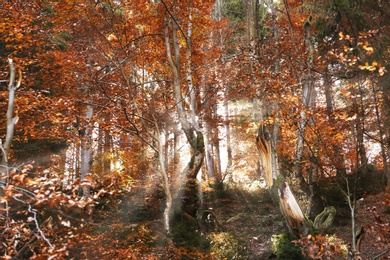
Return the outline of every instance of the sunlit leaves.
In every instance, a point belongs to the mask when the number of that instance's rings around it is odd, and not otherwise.
[[[383,76],[386,71],[385,67],[380,66],[376,61],[373,61],[371,65],[367,62],[363,65],[360,65],[358,66],[360,70],[367,70],[371,72],[378,70],[378,74],[381,76]]]
[[[328,258],[333,259],[341,257],[346,257],[347,253],[347,248],[341,239],[333,236],[324,236],[316,235],[318,236],[309,235],[305,236],[305,237],[301,235],[300,239],[293,242],[302,247],[304,255],[309,257],[312,259],[326,259]]]

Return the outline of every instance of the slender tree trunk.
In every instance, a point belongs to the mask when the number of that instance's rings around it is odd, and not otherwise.
[[[168,128],[165,128],[164,135],[165,144],[164,147],[164,159],[165,171],[167,175],[168,173],[168,169],[170,154],[169,154],[171,143],[169,142],[169,138],[170,132]]]
[[[92,156],[93,149],[92,148],[93,141],[92,137],[93,125],[91,121],[93,114],[93,108],[91,105],[87,105],[84,115],[85,124],[81,132],[81,151],[80,153],[81,157],[80,174],[80,178],[83,183],[82,187],[83,191],[83,197],[90,197],[90,180],[88,176],[91,174]]]
[[[213,139],[214,133],[212,123],[214,119],[213,111],[211,107],[210,97],[212,91],[210,85],[204,82],[204,87],[202,95],[205,100],[204,105],[204,117],[203,115],[204,120],[205,138],[204,137],[205,145],[205,153],[207,172],[209,178],[209,182],[216,182],[215,176],[216,178],[215,171],[214,158],[215,158],[213,146]],[[207,80],[202,80],[205,81]]]
[[[1,139],[0,144],[2,158],[0,168],[0,197],[4,197],[4,188],[8,185],[9,173],[9,155],[12,142],[13,138],[15,124],[17,123],[18,119],[18,115],[14,115],[14,110],[15,94],[16,90],[20,87],[22,79],[22,74],[19,70],[19,78],[17,83],[15,85],[16,71],[12,59],[8,59],[10,70],[10,81],[8,87],[8,105],[6,115],[6,125],[7,123],[5,141],[3,144]],[[6,204],[0,203],[0,208],[6,208]]]
[[[166,206],[164,212],[164,227],[167,234],[169,234],[171,230],[170,225],[170,224],[172,217],[172,197],[170,187],[168,172],[166,171],[167,167],[166,163],[165,165],[164,147],[168,146],[167,141],[165,146],[162,145],[161,135],[158,135],[158,158],[160,166],[160,172],[163,179],[163,183],[164,191],[166,198]]]
[[[274,121],[275,122],[273,125],[273,131],[271,141],[271,156],[272,164],[271,162],[272,172],[272,177],[273,179],[277,179],[280,173],[279,171],[278,156],[276,148],[277,141],[278,137],[279,129],[279,123],[278,116],[279,118],[279,113],[276,113],[276,117]]]
[[[210,124],[206,121],[204,125],[205,125],[205,133],[206,135],[204,141],[205,139],[205,146],[206,150],[205,152],[206,160],[206,164],[209,180],[209,181],[213,182],[216,181],[215,178],[215,173],[214,168],[215,170],[214,161],[214,157],[212,141],[212,134],[213,136],[212,130]]]
[[[328,72],[328,68],[325,73],[324,80],[324,86],[327,111],[328,119],[331,126],[336,126],[337,122],[334,116],[334,107],[333,94],[331,76]],[[338,145],[332,144],[333,150],[332,157],[335,158],[334,164],[335,163],[336,165],[337,173],[343,174],[346,170],[345,169],[345,163],[344,156],[342,152],[342,148]],[[334,135],[338,133],[334,132],[331,134]]]
[[[179,162],[180,157],[179,159],[178,147],[179,143],[178,138],[179,140],[179,135],[177,131],[175,131],[174,134],[174,145],[173,156],[174,168],[174,172],[176,172],[176,167]]]
[[[1,178],[0,180],[2,181],[8,178],[8,168],[9,164],[8,163],[10,150],[13,138],[15,124],[17,123],[18,119],[18,115],[14,115],[14,110],[15,94],[16,90],[20,87],[22,78],[21,71],[19,74],[19,79],[17,83],[15,83],[16,77],[16,71],[12,59],[8,59],[10,70],[10,81],[8,87],[8,105],[6,115],[6,125],[7,123],[6,131],[6,135],[4,143],[3,142],[1,146],[2,152],[2,159],[0,167]],[[3,176],[4,172],[6,174]]]
[[[372,84],[374,103],[375,112],[378,128],[380,145],[381,147],[381,154],[384,166],[384,170],[385,174],[387,177],[387,182],[390,183],[389,163],[388,160],[386,151],[385,140],[384,138],[385,134],[383,129],[384,129],[379,108],[377,93],[376,89],[375,88],[375,84]]]
[[[224,178],[221,179],[223,180],[229,172],[229,169],[232,164],[232,159],[233,159],[232,155],[231,138],[230,119],[229,109],[228,98],[228,88],[227,85],[224,89],[224,99],[223,103],[224,107],[224,123],[226,135],[226,145],[227,155],[226,172]]]
[[[360,103],[359,108],[358,119],[356,127],[357,129],[357,135],[358,149],[360,157],[360,164],[363,170],[366,169],[367,163],[368,162],[366,150],[364,143],[365,122],[365,110],[363,100],[364,94],[360,83],[359,85],[359,93],[360,98],[359,103]]]
[[[104,145],[103,154],[103,172],[107,174],[111,171],[111,164],[113,160],[112,154],[113,152],[113,141],[109,130],[105,128],[104,133],[104,142],[103,147]]]
[[[250,47],[251,47],[251,53],[253,53],[257,50],[255,48],[256,46],[256,41],[258,37],[259,31],[258,25],[259,17],[259,0],[245,0],[244,2],[246,14],[247,35],[247,39]]]
[[[165,28],[165,42],[167,53],[167,58],[173,74],[173,92],[176,105],[176,112],[183,131],[191,147],[192,153],[191,151],[192,156],[188,166],[183,170],[182,175],[186,177],[186,184],[182,201],[180,198],[180,210],[182,215],[185,215],[190,218],[195,218],[198,210],[198,198],[196,180],[197,175],[203,163],[204,157],[204,138],[202,133],[199,129],[199,126],[195,116],[195,107],[190,104],[190,111],[187,112],[183,103],[184,99],[182,91],[181,64],[180,48],[177,34],[179,30],[176,20],[171,17],[166,21]],[[186,68],[188,89],[193,91],[191,63],[191,44],[189,36],[192,33],[189,31],[188,35],[183,35],[186,39],[186,56],[187,60]],[[187,26],[190,30],[191,26]],[[193,103],[191,99],[189,103]]]
[[[306,194],[310,194],[310,190],[303,176],[302,167],[302,162],[304,145],[305,133],[306,124],[310,123],[310,119],[307,115],[313,108],[315,100],[315,96],[314,81],[312,71],[314,59],[313,60],[314,50],[313,42],[311,36],[310,24],[311,18],[307,18],[309,19],[304,23],[305,35],[305,41],[308,48],[307,72],[303,80],[302,103],[298,125],[298,132],[296,150],[294,165],[295,176],[299,183],[300,187]]]
[[[218,126],[219,125],[215,126],[214,140],[213,144],[215,152],[216,171],[216,178],[217,182],[220,182],[221,180],[221,174],[222,170],[221,161],[220,147],[219,132]],[[218,106],[216,98],[216,95],[214,95],[213,115],[215,119],[216,121],[218,117]]]

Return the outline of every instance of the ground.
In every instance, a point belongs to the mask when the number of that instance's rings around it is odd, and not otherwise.
[[[74,225],[78,225],[77,240],[70,250],[69,259],[234,259],[265,259],[276,258],[270,248],[272,235],[284,232],[283,222],[278,210],[273,204],[266,191],[260,189],[253,192],[244,191],[238,188],[231,188],[226,191],[210,191],[204,194],[204,208],[213,212],[220,225],[215,231],[203,232],[196,230],[186,230],[186,227],[176,229],[175,234],[170,239],[166,240],[161,219],[164,203],[162,188],[142,187],[138,186],[114,199],[108,198],[95,208],[89,220],[82,222],[73,221]],[[388,205],[384,204],[386,193],[382,193],[376,195],[368,196],[358,202],[357,219],[359,227],[364,226],[366,230],[366,236],[362,241],[362,259],[372,259],[372,257],[389,250],[390,232],[386,234],[389,230],[390,216],[390,210]],[[342,239],[342,243],[349,244],[351,240],[350,225],[350,219],[346,218],[342,220],[338,220],[335,227],[330,231],[332,235]],[[390,253],[388,252],[378,259],[390,259]],[[334,259],[332,258],[317,258],[321,259]]]

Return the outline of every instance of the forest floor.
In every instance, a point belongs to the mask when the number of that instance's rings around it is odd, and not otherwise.
[[[162,189],[155,189],[142,187],[134,188],[129,192],[124,192],[114,199],[108,198],[96,208],[88,221],[78,227],[77,238],[75,243],[70,250],[69,259],[236,259],[268,259],[275,258],[271,251],[271,239],[274,234],[279,234],[284,232],[283,222],[278,210],[272,202],[266,191],[260,190],[249,192],[234,188],[219,192],[211,192],[204,194],[204,208],[212,211],[220,224],[219,229],[212,232],[203,233],[185,226],[177,227],[173,232],[172,239],[167,240],[163,230],[162,216],[164,202]],[[369,196],[363,200],[359,201],[357,218],[358,224],[366,226],[368,234],[362,243],[363,252],[364,256],[374,256],[389,249],[390,235],[375,233],[375,225],[380,224],[388,231],[388,226],[390,222],[390,209],[382,202],[385,195],[382,193],[374,196]],[[343,221],[336,221],[336,227],[329,231],[341,238],[346,245],[351,241],[350,218]],[[390,255],[387,251],[380,259],[390,259]]]

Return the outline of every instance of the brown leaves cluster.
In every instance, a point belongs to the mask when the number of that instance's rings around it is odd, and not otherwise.
[[[312,259],[319,259],[323,260],[328,259],[345,259],[347,252],[346,246],[343,244],[342,240],[335,237],[324,236],[316,235],[309,235],[294,241],[294,243],[300,245],[303,249],[303,255],[311,258]]]

